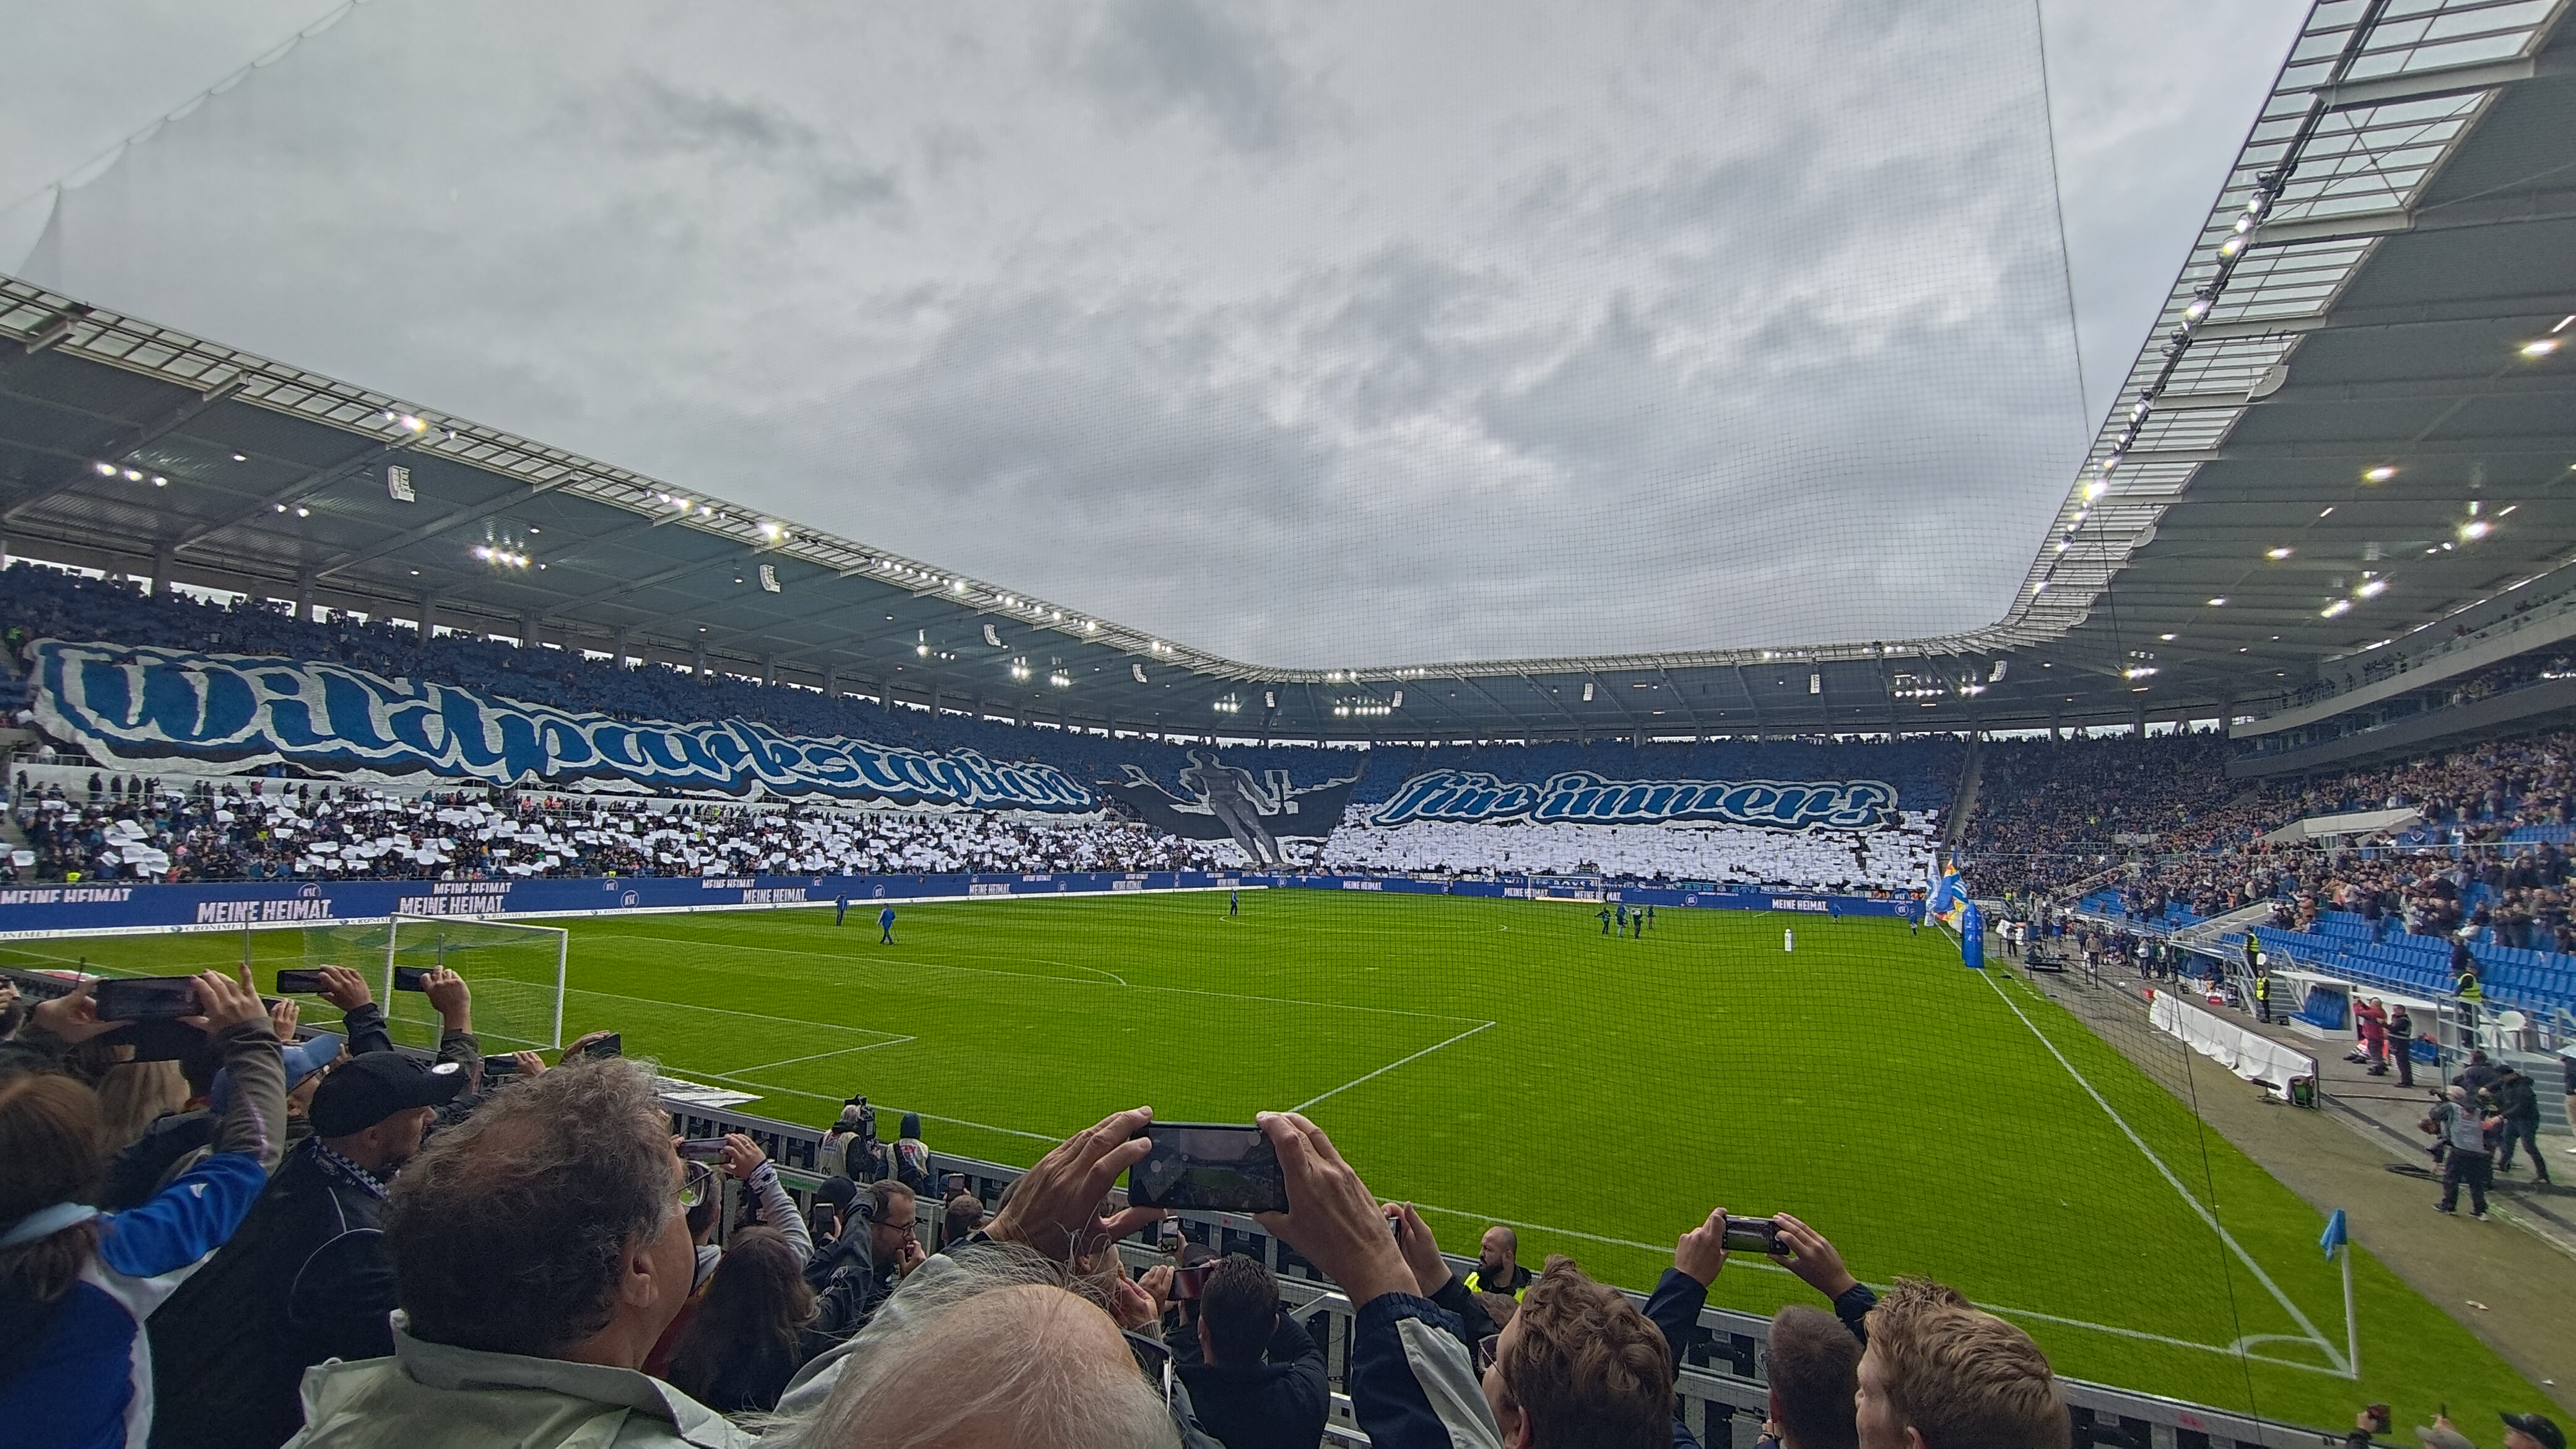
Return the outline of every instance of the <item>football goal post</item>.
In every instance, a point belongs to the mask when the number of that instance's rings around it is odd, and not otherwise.
[[[389,1028],[398,1044],[430,1048],[438,1043],[442,1023],[424,993],[397,989],[412,969],[445,968],[458,974],[469,988],[474,1029],[485,1054],[561,1046],[569,931],[562,928],[501,922],[397,915],[373,930],[381,931],[379,1000],[385,1004]]]

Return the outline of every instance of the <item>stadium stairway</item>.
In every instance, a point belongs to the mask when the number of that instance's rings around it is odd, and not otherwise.
[[[1958,782],[1953,794],[1942,843],[1945,853],[1955,853],[1977,808],[1977,797],[1982,765],[1982,735],[1972,734],[1967,742]]]

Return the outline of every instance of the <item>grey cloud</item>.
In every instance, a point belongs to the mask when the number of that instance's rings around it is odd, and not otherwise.
[[[1236,12],[1197,0],[1109,0],[1082,58],[1081,73],[1116,112],[1132,115],[1192,114],[1206,124],[1229,146],[1248,153],[1275,150],[1290,141],[1302,102],[1298,78],[1270,38],[1245,23]]]
[[[892,206],[904,200],[899,172],[892,167],[871,165],[840,153],[818,128],[776,102],[678,86],[654,74],[639,71],[628,75],[611,96],[593,100],[614,129],[616,144],[629,155],[641,157],[680,155],[706,157],[721,165],[753,165],[798,184],[812,203],[825,213]]]

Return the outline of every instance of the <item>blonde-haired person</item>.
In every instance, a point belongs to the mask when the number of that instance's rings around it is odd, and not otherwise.
[[[2064,1449],[2071,1431],[2067,1409],[2047,1358],[2021,1329],[1975,1307],[1954,1289],[1922,1280],[1899,1279],[1867,1315],[1868,1344],[1857,1371],[1856,1420],[1862,1449]]]

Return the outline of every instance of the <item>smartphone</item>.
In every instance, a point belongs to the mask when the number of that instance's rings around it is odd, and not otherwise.
[[[1730,1215],[1725,1219],[1723,1227],[1723,1247],[1730,1252],[1749,1252],[1767,1254],[1780,1254],[1790,1251],[1780,1239],[1777,1221],[1771,1218],[1743,1218]]]
[[[303,994],[319,994],[325,989],[319,971],[308,969],[281,969],[276,974],[275,989],[280,995]]]
[[[1144,1133],[1153,1143],[1148,1155],[1129,1170],[1129,1200],[1133,1205],[1252,1213],[1286,1211],[1289,1204],[1274,1147],[1258,1127],[1215,1124],[1154,1124]]]
[[[432,968],[398,967],[394,971],[394,990],[405,992],[424,992],[426,988],[426,978]]]
[[[586,1058],[614,1058],[622,1056],[622,1033],[610,1033],[587,1042],[582,1048],[581,1055]]]
[[[165,1020],[201,1014],[192,977],[145,977],[100,980],[94,988],[93,998],[96,1015],[101,1020],[118,1021]]]
[[[519,1067],[514,1054],[502,1053],[482,1058],[482,1073],[487,1083],[495,1079],[518,1075]]]
[[[684,1160],[714,1163],[725,1161],[725,1140],[721,1137],[685,1140],[678,1144],[678,1155]]]
[[[1212,1262],[1174,1268],[1170,1297],[1176,1302],[1193,1302],[1203,1295],[1206,1278],[1215,1266]]]

